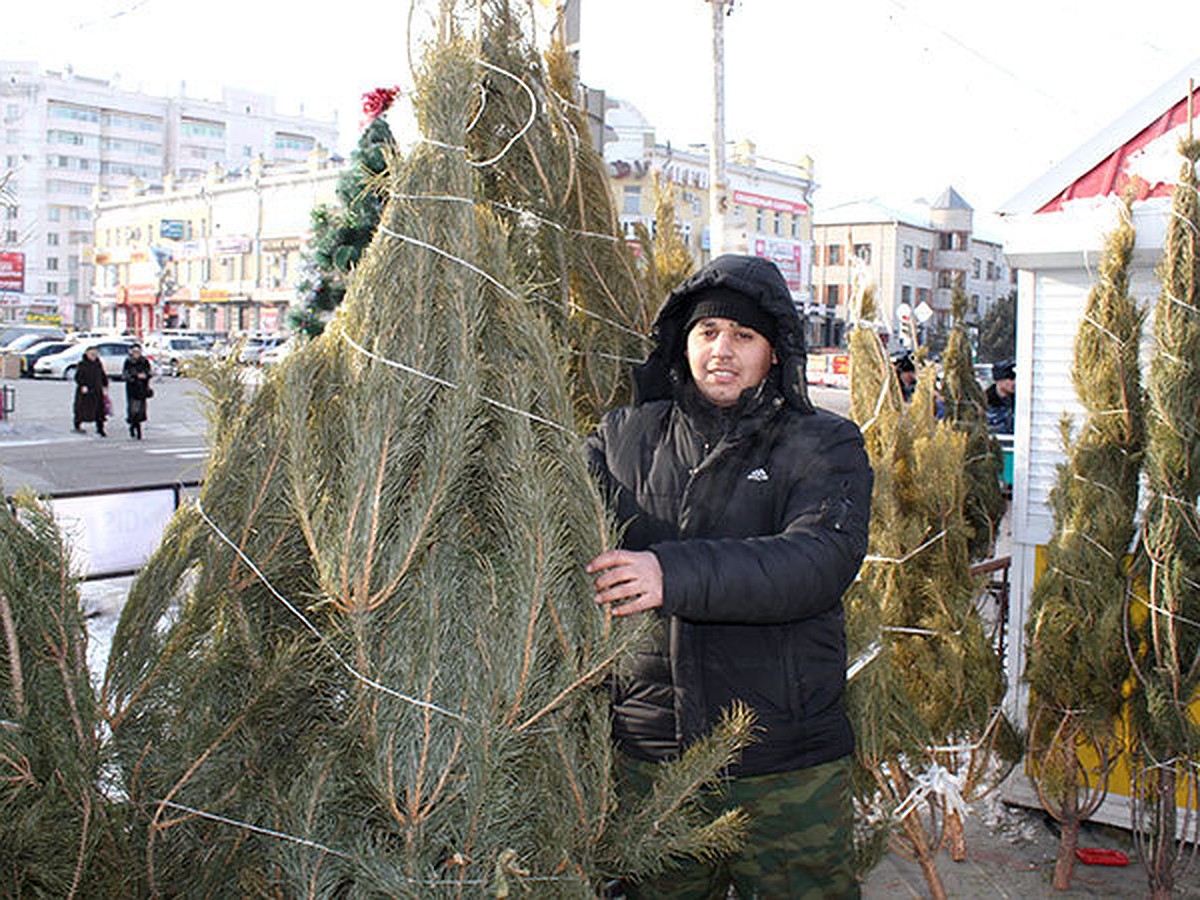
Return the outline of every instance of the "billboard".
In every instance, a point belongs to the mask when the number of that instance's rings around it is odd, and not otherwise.
[[[789,290],[795,295],[807,290],[808,272],[807,247],[803,244],[794,241],[774,240],[763,238],[754,239],[753,255],[770,259],[777,265],[787,282]]]
[[[0,252],[0,291],[20,293],[24,291],[24,270],[25,256],[22,252]]]

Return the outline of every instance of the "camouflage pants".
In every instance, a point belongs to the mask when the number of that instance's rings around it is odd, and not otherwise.
[[[653,898],[724,900],[732,884],[741,900],[767,900],[771,898],[859,898],[859,887],[853,873],[853,813],[851,798],[849,758],[790,772],[733,779],[724,786],[721,795],[704,804],[710,814],[740,806],[750,818],[746,844],[738,854],[711,863],[688,858],[677,859],[665,872],[648,880],[627,885],[626,896],[634,900]],[[654,765],[621,757],[621,790],[640,794],[649,791]]]

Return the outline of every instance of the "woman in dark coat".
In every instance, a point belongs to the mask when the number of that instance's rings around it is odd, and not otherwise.
[[[150,361],[142,354],[140,345],[135,344],[130,347],[130,352],[123,365],[123,376],[125,384],[127,414],[126,419],[131,437],[142,440],[141,423],[147,419],[147,400],[153,393],[149,386],[151,375]]]
[[[104,425],[106,416],[105,403],[105,395],[109,381],[99,357],[98,352],[94,347],[89,347],[85,352],[75,371],[74,379],[77,386],[74,399],[74,431],[82,432],[81,423],[95,421],[99,436],[106,436]]]

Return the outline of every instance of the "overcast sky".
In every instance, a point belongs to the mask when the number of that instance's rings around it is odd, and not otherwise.
[[[727,138],[755,140],[761,154],[789,161],[812,155],[819,184],[817,206],[872,195],[897,204],[935,195],[950,183],[979,210],[993,210],[1200,56],[1200,4],[1173,0],[1014,0],[993,4],[947,0],[857,0],[853,3],[812,3],[799,0],[740,0],[726,21]],[[409,83],[405,30],[409,3],[289,5],[248,0],[180,4],[163,0],[44,0],[8,4],[0,20],[0,58],[36,60],[49,69],[72,64],[77,73],[109,78],[118,73],[124,86],[174,94],[185,81],[189,96],[217,96],[221,83],[274,94],[280,111],[339,117],[344,153],[358,137],[360,94],[378,85]],[[656,127],[659,142],[708,142],[711,132],[711,8],[705,0],[583,0],[581,74],[587,83],[634,103]]]

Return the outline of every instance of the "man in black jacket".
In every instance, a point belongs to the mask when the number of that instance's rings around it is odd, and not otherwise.
[[[772,262],[756,257],[723,255],[671,293],[655,323],[655,349],[635,373],[634,403],[608,413],[588,442],[589,459],[625,528],[622,546],[591,561],[597,601],[619,616],[651,611],[664,620],[661,644],[614,682],[613,731],[627,785],[647,790],[652,765],[670,759],[707,732],[736,700],[755,711],[758,738],[743,751],[722,799],[727,806],[741,806],[751,817],[751,836],[740,855],[714,863],[686,860],[656,883],[631,886],[633,896],[723,897],[731,882],[742,897],[858,896],[851,868],[852,836],[848,761],[855,743],[844,705],[846,655],[842,595],[855,578],[866,549],[872,476],[858,428],[846,419],[813,408],[806,395],[804,335],[786,283]]]

